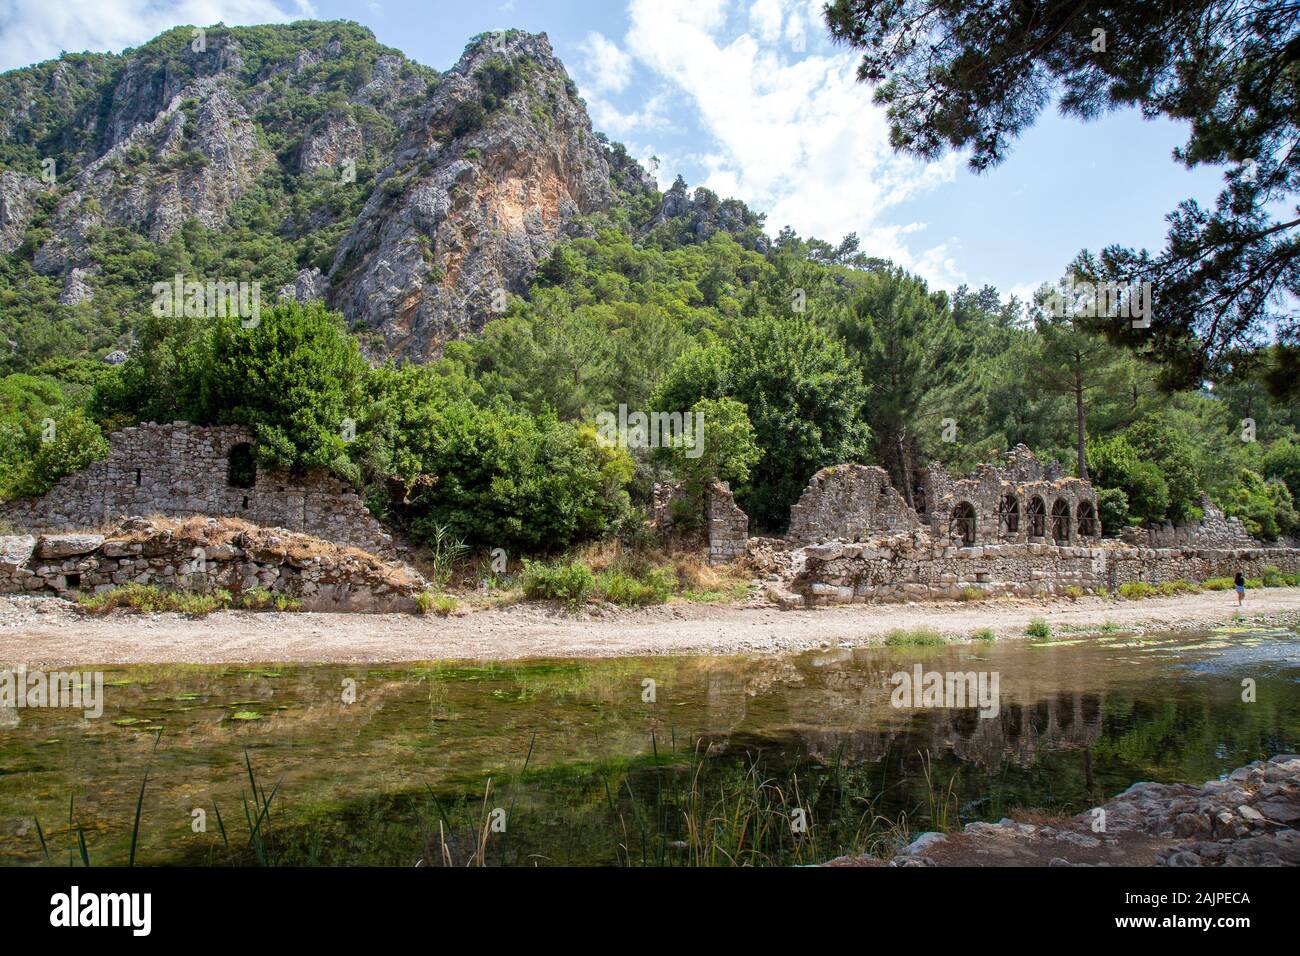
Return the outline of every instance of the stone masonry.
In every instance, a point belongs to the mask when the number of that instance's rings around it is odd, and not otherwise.
[[[280,529],[270,529],[228,519],[193,518],[180,522],[133,517],[99,534],[86,533],[0,536],[0,593],[52,594],[65,597],[95,593],[133,584],[207,593],[220,589],[236,594],[259,590],[296,599],[307,610],[354,611],[403,611],[415,609],[415,597],[429,586],[418,573],[403,564],[385,561],[363,551]]]
[[[748,538],[748,516],[736,504],[728,485],[723,482],[715,482],[710,486],[707,503],[708,515],[708,540],[709,546],[708,559],[710,564],[721,564],[733,562],[745,554]]]
[[[792,507],[787,537],[790,541],[811,543],[836,538],[855,541],[900,531],[908,531],[920,524],[918,515],[892,486],[888,474],[881,467],[843,464],[824,468],[815,474],[797,503]]]
[[[280,527],[383,554],[392,552],[392,541],[355,493],[341,482],[323,473],[299,476],[264,471],[253,464],[254,439],[250,431],[240,426],[201,427],[179,422],[168,424],[144,424],[112,433],[108,457],[60,480],[49,492],[38,498],[8,502],[0,511],[12,523],[31,532],[105,527],[125,516],[156,515],[178,518],[200,515],[236,517],[257,525]]]
[[[1207,497],[1203,497],[1200,504],[1203,514],[1201,521],[1177,524],[1170,522],[1162,522],[1151,527],[1130,527],[1123,530],[1120,535],[1124,541],[1135,546],[1151,548],[1189,547],[1198,548],[1237,548],[1257,546],[1258,542],[1251,538],[1240,519],[1226,516]]]
[[[1300,571],[1300,551],[1287,548],[1211,549],[1155,549],[1130,547],[1113,542],[1085,547],[1022,543],[967,547],[932,541],[924,531],[861,543],[831,542],[805,548],[803,568],[790,584],[790,591],[802,598],[802,606],[833,604],[958,599],[973,590],[984,596],[1062,596],[1071,588],[1090,593],[1104,588],[1113,591],[1128,582],[1156,584],[1181,580],[1199,582],[1212,578],[1230,578],[1238,571],[1255,578],[1269,567],[1288,573]]]
[[[1041,466],[1027,447],[1019,445],[1007,455],[1003,465],[982,464],[967,478],[953,479],[938,463],[932,463],[921,476],[917,509],[910,508],[882,468],[852,464],[835,465],[818,471],[793,509],[786,539],[795,544],[814,544],[831,540],[861,541],[927,526],[934,539],[953,540],[968,546],[1007,543],[1077,543],[1101,537],[1097,497],[1089,481],[1061,476],[1058,465]]]
[[[715,481],[709,485],[704,506],[705,531],[709,564],[731,563],[745,554],[748,541],[748,516],[736,505],[728,483]],[[661,534],[672,535],[675,530],[674,512],[677,507],[696,508],[689,500],[683,487],[676,483],[656,483],[652,490],[651,525]],[[686,541],[696,545],[695,532],[689,532]]]

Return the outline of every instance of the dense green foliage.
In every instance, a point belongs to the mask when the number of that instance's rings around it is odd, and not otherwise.
[[[610,166],[615,205],[572,224],[575,237],[554,246],[527,289],[477,336],[448,343],[441,358],[424,366],[372,365],[339,317],[318,306],[268,305],[257,322],[151,315],[146,297],[153,282],[180,273],[248,278],[273,288],[303,267],[328,265],[344,225],[366,199],[375,170],[363,161],[355,183],[293,173],[289,160],[309,125],[346,110],[376,145],[391,133],[391,122],[349,98],[364,83],[377,43],[359,27],[319,25],[238,32],[249,77],[288,52],[295,30],[335,30],[342,38],[340,56],[272,81],[277,95],[249,105],[282,162],[269,167],[219,230],[190,223],[166,244],[110,227],[90,236],[98,267],[93,303],[60,307],[58,282],[33,272],[29,262],[54,196],[46,197],[23,247],[0,259],[0,325],[13,342],[0,377],[0,495],[32,494],[104,452],[107,432],[141,420],[247,424],[255,431],[263,467],[331,470],[360,489],[373,512],[415,539],[539,554],[638,528],[656,480],[683,480],[696,498],[713,477],[731,482],[755,532],[782,530],[792,505],[817,469],[842,462],[879,463],[909,499],[921,468],[933,460],[963,471],[1020,443],[1091,477],[1101,490],[1102,523],[1112,534],[1130,522],[1194,519],[1206,494],[1265,538],[1295,533],[1300,466],[1296,403],[1271,397],[1267,375],[1243,361],[1208,387],[1161,393],[1156,371],[1092,329],[986,288],[940,292],[889,262],[863,255],[853,234],[835,244],[782,230],[769,241],[762,218],[739,202],[676,184],[666,205],[620,145],[599,138]],[[38,83],[43,67],[0,78],[35,104],[10,133],[4,165],[29,163],[37,145],[75,166],[86,143],[60,137]],[[704,448],[696,457],[680,441],[605,443],[593,425],[618,411],[703,414]],[[528,79],[506,61],[489,61],[474,79],[486,115]],[[68,59],[79,69],[73,102],[97,111],[117,58]],[[194,70],[184,51],[188,33],[173,31],[143,48],[159,69]],[[130,358],[114,369],[99,359],[129,336]],[[401,60],[404,76],[424,70]]]
[[[893,147],[931,159],[950,150],[968,149],[970,166],[981,171],[999,163],[1049,103],[1077,118],[1091,119],[1109,110],[1136,107],[1146,116],[1185,121],[1189,139],[1173,156],[1186,166],[1222,165],[1226,186],[1211,209],[1187,199],[1170,215],[1167,247],[1157,255],[1112,245],[1097,256],[1080,254],[1080,271],[1121,285],[1148,281],[1154,288],[1152,320],[1140,329],[1121,319],[1103,323],[1110,335],[1160,364],[1163,382],[1190,388],[1245,364],[1256,365],[1275,394],[1300,395],[1300,325],[1294,299],[1300,292],[1300,223],[1294,203],[1300,192],[1300,154],[1294,147],[1300,128],[1300,7],[1285,0],[1183,0],[1175,5],[1125,0],[1019,2],[933,3],[928,0],[834,0],[825,7],[832,36],[862,52],[858,78],[875,86],[875,101],[886,106]],[[1276,332],[1273,348],[1258,349],[1258,342]]]

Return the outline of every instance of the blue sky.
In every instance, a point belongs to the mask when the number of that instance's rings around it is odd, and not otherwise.
[[[1113,243],[1160,248],[1165,234],[1164,216],[1187,196],[1210,202],[1222,186],[1218,169],[1187,171],[1169,158],[1186,133],[1177,123],[1144,121],[1132,110],[1086,124],[1045,113],[1001,167],[977,177],[958,155],[927,164],[891,153],[882,111],[871,103],[871,90],[851,80],[856,57],[828,41],[817,0],[487,0],[475,3],[434,0],[61,0],[0,0],[0,70],[55,56],[61,49],[121,50],[178,23],[251,23],[310,17],[361,21],[385,43],[430,66],[445,69],[456,61],[470,35],[507,27],[546,32],[586,99],[595,125],[644,160],[659,159],[656,174],[665,187],[680,172],[692,186],[703,184],[767,213],[770,232],[786,225],[833,242],[855,230],[866,252],[891,258],[943,288],[988,283],[1023,296],[1039,284],[1055,280],[1077,251]]]

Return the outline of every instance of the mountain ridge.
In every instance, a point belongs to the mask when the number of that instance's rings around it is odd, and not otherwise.
[[[648,229],[676,219],[687,242],[722,228],[763,249],[762,217],[702,190],[692,199],[681,181],[664,195],[640,163],[593,128],[584,103],[545,35],[512,30],[472,37],[457,63],[441,74],[378,42],[371,31],[350,21],[298,21],[291,24],[249,27],[177,27],[120,54],[72,54],[0,75],[0,261],[0,280],[33,294],[21,304],[0,292],[1,322],[12,346],[9,368],[20,368],[53,339],[82,336],[89,353],[128,345],[148,287],[177,273],[255,281],[301,300],[317,298],[341,312],[373,358],[431,359],[447,341],[482,329],[512,295],[524,294],[540,263],[560,240],[593,233],[591,215],[618,215],[629,228]],[[67,327],[41,336],[20,325],[43,304]]]

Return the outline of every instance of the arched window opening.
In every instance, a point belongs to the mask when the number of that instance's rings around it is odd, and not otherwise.
[[[1041,538],[1046,536],[1046,510],[1044,500],[1040,497],[1036,496],[1031,499],[1028,507],[1029,535],[1033,537]]]
[[[256,480],[256,464],[252,445],[248,443],[241,443],[232,447],[227,457],[227,483],[230,487],[247,489],[254,487]]]
[[[1052,539],[1059,544],[1070,540],[1071,524],[1070,505],[1063,499],[1058,499],[1053,506],[1052,513]]]
[[[1019,503],[1017,497],[1013,494],[1007,493],[1000,501],[998,510],[999,530],[1003,536],[1011,536],[1017,534],[1019,527]]]
[[[1099,525],[1095,508],[1091,501],[1081,501],[1077,509],[1077,526],[1079,535],[1086,537],[1097,537],[1100,533]]]
[[[965,547],[975,544],[976,532],[976,516],[973,506],[967,502],[962,502],[953,509],[951,520],[950,533],[959,538]]]

